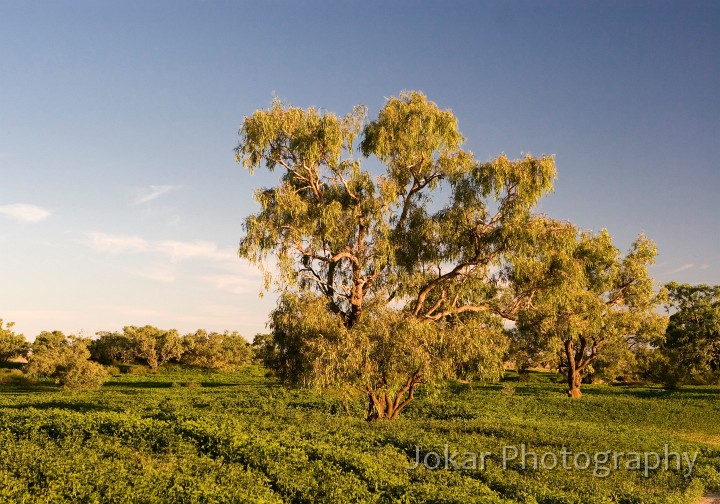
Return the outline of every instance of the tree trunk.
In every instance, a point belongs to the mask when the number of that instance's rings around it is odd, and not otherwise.
[[[582,397],[582,393],[580,387],[582,380],[582,376],[580,372],[576,371],[572,371],[568,370],[568,378],[567,376],[569,390],[568,391],[568,396],[572,398],[578,399]]]
[[[582,378],[581,370],[579,368],[574,349],[574,343],[572,339],[565,341],[565,353],[568,364],[567,371],[568,397],[578,399],[582,397],[582,393],[580,389]]]
[[[380,420],[391,420],[397,417],[400,412],[414,399],[414,391],[416,387],[420,382],[419,373],[414,373],[407,381],[405,385],[393,396],[390,392],[378,393],[374,390],[368,390],[368,409],[366,419],[368,422]]]

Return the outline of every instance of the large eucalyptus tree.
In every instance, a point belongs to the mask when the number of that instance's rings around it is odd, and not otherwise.
[[[282,296],[271,322],[282,372],[290,381],[324,385],[348,384],[368,395],[368,418],[393,418],[411,400],[417,384],[464,370],[498,376],[506,342],[502,332],[502,318],[513,318],[525,297],[504,289],[503,266],[532,217],[531,210],[541,196],[551,190],[556,168],[552,157],[527,157],[513,162],[503,155],[488,162],[477,162],[463,144],[454,113],[439,108],[420,92],[405,92],[388,100],[375,120],[367,121],[365,107],[357,107],[344,118],[312,108],[305,110],[274,101],[269,109],[259,110],[243,120],[236,157],[250,172],[261,166],[281,172],[277,185],[256,191],[261,210],[245,219],[238,255],[260,265],[266,273],[266,288],[270,288],[272,271]],[[360,164],[369,157],[368,166],[383,167],[374,171]]]

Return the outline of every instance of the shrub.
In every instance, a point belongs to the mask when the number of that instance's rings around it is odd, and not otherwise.
[[[236,332],[228,333],[207,332],[201,329],[194,333],[186,335],[182,340],[184,349],[181,362],[187,365],[207,369],[234,370],[241,368],[250,362],[252,358],[252,351],[248,342]]]
[[[100,388],[107,379],[108,374],[105,368],[100,364],[81,358],[71,359],[66,365],[59,366],[55,374],[56,379],[63,389],[70,390],[94,390]]]
[[[67,337],[59,331],[44,332],[37,336],[32,346],[32,352],[24,369],[30,375],[51,377],[65,389],[74,389],[87,390],[99,388],[107,377],[107,373],[102,365],[89,361],[90,353],[87,347],[88,341],[73,336]]]
[[[15,323],[11,322],[6,323],[5,328],[3,328],[3,320],[0,318],[0,361],[7,361],[16,357],[24,355],[28,352],[29,345],[22,334],[17,334],[11,329]]]
[[[119,376],[121,373],[121,369],[117,366],[106,366],[105,368],[107,373],[111,376]]]
[[[170,361],[180,359],[183,349],[179,335],[175,329],[163,330],[147,325],[142,327],[130,326],[124,326],[122,332],[98,332],[98,339],[91,341],[89,347],[93,360],[105,364],[119,364],[128,365],[138,362],[142,362],[154,370]]]
[[[102,331],[97,333],[98,338],[90,342],[88,346],[92,360],[106,365],[117,364],[131,364],[135,359],[135,351],[132,342],[129,337],[122,333]]]

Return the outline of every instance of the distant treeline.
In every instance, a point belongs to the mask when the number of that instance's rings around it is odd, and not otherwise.
[[[0,361],[8,361],[19,358],[28,359],[22,368],[28,378],[52,377],[66,389],[91,389],[99,387],[109,375],[106,366],[112,366],[121,371],[131,370],[133,366],[145,366],[153,371],[166,364],[172,363],[204,369],[223,370],[237,370],[252,361],[253,353],[250,344],[237,332],[209,332],[203,329],[181,336],[176,329],[166,330],[147,325],[142,327],[128,326],[117,332],[100,331],[95,339],[72,335],[67,336],[61,331],[42,331],[31,344],[20,334],[14,333],[11,322],[4,327],[0,318]]]

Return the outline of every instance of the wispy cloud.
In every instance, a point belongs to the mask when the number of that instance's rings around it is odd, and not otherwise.
[[[29,222],[38,222],[47,218],[51,215],[50,211],[39,206],[26,204],[9,204],[0,206],[0,213],[6,216],[20,221]]]
[[[215,243],[206,241],[181,241],[173,240],[149,241],[137,236],[112,234],[98,232],[86,233],[86,244],[96,250],[104,252],[148,252],[162,255],[173,263],[196,258],[217,261],[235,261],[237,257],[233,249],[220,249]]]
[[[218,248],[216,244],[212,242],[202,241],[187,242],[179,241],[160,241],[153,244],[153,249],[168,256],[173,262],[194,258],[201,258],[213,260],[224,260],[233,259],[236,257],[233,251],[228,249],[222,250]]]
[[[136,190],[131,204],[138,205],[143,204],[155,200],[173,190],[180,188],[182,186],[174,185],[150,185],[148,187]]]
[[[670,271],[671,274],[677,273],[691,269],[695,266],[693,263],[687,263],[675,269]]]
[[[181,277],[192,278],[219,290],[239,295],[259,289],[262,284],[262,274],[249,264],[243,264],[238,258],[234,249],[219,247],[216,243],[207,241],[189,241],[169,240],[149,241],[137,236],[111,234],[99,232],[86,234],[85,244],[93,250],[107,254],[131,254],[138,257],[141,263],[133,260],[135,264],[121,267],[126,273],[160,282],[172,282]]]
[[[86,234],[87,238],[86,244],[96,250],[103,252],[117,253],[124,252],[141,252],[149,249],[149,243],[145,240],[136,236],[118,235],[96,232]]]
[[[257,272],[244,272],[240,274],[210,275],[202,277],[200,279],[212,285],[216,289],[236,294],[244,294],[249,292],[258,291],[261,284],[261,275]]]
[[[129,273],[136,276],[149,279],[154,281],[166,283],[174,282],[177,276],[174,268],[161,264],[158,264],[145,267],[128,268],[124,269]]]

